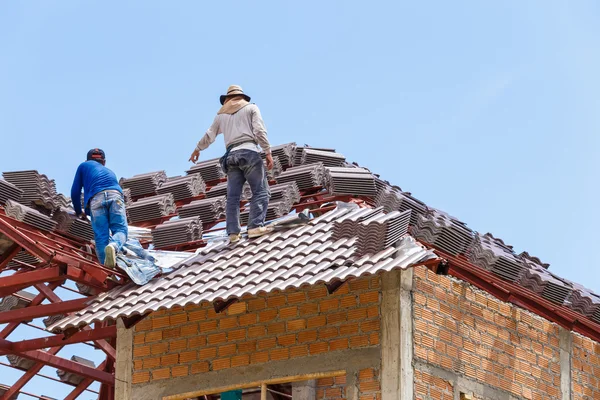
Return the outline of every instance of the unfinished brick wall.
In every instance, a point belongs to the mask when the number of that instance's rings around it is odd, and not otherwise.
[[[439,377],[434,376],[427,372],[418,370],[414,372],[415,388],[415,400],[453,400],[454,395],[453,392],[453,387],[452,383]]]
[[[592,340],[573,333],[572,356],[571,364],[572,368],[571,372],[572,382],[573,400],[600,399],[600,344]]]
[[[461,374],[476,381],[510,393],[515,396],[535,400],[557,399],[561,397],[560,386],[560,367],[558,327],[554,324],[520,308],[500,301],[489,294],[450,277],[437,275],[423,267],[416,267],[415,271],[413,300],[414,324],[414,348],[415,360]],[[429,396],[437,400],[445,396],[438,397],[440,382],[430,383],[423,375],[416,371],[415,380],[415,392],[424,398]],[[437,397],[430,396],[433,390]]]
[[[135,329],[133,355],[134,369],[132,380],[134,385],[171,378],[281,360],[291,359],[347,349],[380,345],[380,281],[379,276],[354,280],[341,286],[334,294],[328,294],[324,285],[249,298],[233,304],[224,312],[217,314],[210,303],[154,313],[137,324]]]

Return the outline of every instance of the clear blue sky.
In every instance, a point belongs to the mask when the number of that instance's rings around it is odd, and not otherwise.
[[[240,84],[260,107],[273,143],[295,142],[334,148],[434,207],[445,210],[481,232],[489,232],[551,264],[551,271],[600,292],[596,258],[599,215],[600,113],[600,4],[596,1],[400,1],[378,2],[330,1],[272,2],[130,1],[4,1],[0,6],[0,170],[36,169],[56,179],[59,191],[68,192],[75,169],[90,147],[104,148],[110,166],[119,177],[165,169],[169,175],[180,175],[190,165],[187,158],[219,109],[218,97],[231,84]],[[220,139],[201,158],[218,157],[224,149]]]

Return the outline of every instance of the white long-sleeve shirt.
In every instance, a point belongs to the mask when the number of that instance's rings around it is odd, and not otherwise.
[[[215,140],[218,134],[223,133],[226,147],[232,144],[248,140],[254,140],[262,149],[266,154],[270,153],[270,145],[267,136],[267,132],[259,108],[254,104],[249,104],[233,114],[218,114],[211,125],[197,145],[196,150],[200,151],[205,149],[211,145]]]

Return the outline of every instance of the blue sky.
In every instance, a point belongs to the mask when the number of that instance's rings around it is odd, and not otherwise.
[[[525,250],[551,264],[551,271],[600,292],[595,256],[599,224],[600,104],[600,4],[596,1],[414,1],[366,2],[342,1],[265,2],[133,1],[125,2],[48,0],[35,2],[11,1],[0,4],[0,170],[36,169],[56,179],[59,190],[68,193],[75,169],[90,147],[104,148],[110,166],[119,177],[165,169],[169,175],[180,175],[189,167],[188,156],[218,110],[218,97],[231,84],[240,84],[260,107],[272,142],[332,147],[434,207],[446,210],[479,232],[493,232],[520,251]],[[201,158],[214,158],[224,152],[220,138]]]

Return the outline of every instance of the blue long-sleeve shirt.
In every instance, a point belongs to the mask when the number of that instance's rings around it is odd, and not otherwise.
[[[96,161],[90,160],[80,164],[76,172],[71,191],[71,197],[74,209],[77,215],[81,214],[82,210],[81,199],[81,190],[84,189],[84,207],[87,207],[89,200],[98,193],[107,190],[116,190],[122,193],[122,190],[119,184],[116,176],[112,171]]]

